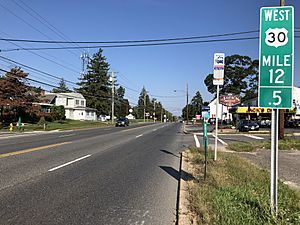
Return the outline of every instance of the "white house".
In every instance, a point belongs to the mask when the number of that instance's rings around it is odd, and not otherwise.
[[[228,112],[230,107],[225,106],[221,104],[218,104],[218,119],[226,120],[227,119],[231,119],[232,121],[232,114]],[[217,101],[215,98],[212,102],[211,101],[209,105],[210,111],[210,118],[216,118],[216,101]]]
[[[60,105],[64,106],[65,110],[65,115],[67,119],[80,120],[97,120],[96,109],[86,107],[86,100],[81,93],[56,93],[55,105],[59,106]]]

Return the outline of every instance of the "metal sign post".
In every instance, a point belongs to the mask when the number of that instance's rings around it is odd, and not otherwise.
[[[260,11],[260,55],[259,78],[259,107],[273,108],[272,112],[271,155],[270,203],[270,207],[271,213],[277,215],[278,166],[278,125],[279,109],[288,109],[292,107],[292,94],[294,74],[294,10],[292,6],[285,7],[263,7]]]
[[[223,53],[215,53],[214,56],[214,69],[213,84],[216,85],[217,85],[217,90],[216,109],[216,114],[215,133],[215,144],[214,159],[216,162],[217,158],[217,153],[218,135],[218,118],[219,94],[219,86],[224,84],[224,72],[225,58],[225,54]]]
[[[206,180],[207,174],[207,168],[208,152],[208,139],[207,128],[207,124],[204,120],[203,127],[203,131],[204,143],[205,159],[205,165],[204,176],[204,180]]]

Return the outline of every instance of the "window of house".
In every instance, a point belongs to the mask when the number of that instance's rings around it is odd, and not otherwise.
[[[86,112],[86,115],[89,116],[89,112]]]
[[[94,112],[91,112],[91,116],[94,116]]]
[[[82,99],[81,104],[81,106],[84,106],[84,101]]]
[[[79,105],[79,99],[78,101],[77,99],[75,104],[78,105]]]

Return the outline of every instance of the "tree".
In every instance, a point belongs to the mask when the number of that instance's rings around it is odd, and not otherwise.
[[[255,84],[257,88],[258,64],[258,60],[252,61],[250,57],[246,56],[234,55],[226,56],[225,60],[224,83],[224,85],[220,86],[220,94],[227,94],[231,93],[233,94],[240,95],[243,97],[250,98],[257,96],[257,90],[255,90]],[[206,84],[208,92],[216,94],[216,85],[213,85],[213,74],[208,74],[204,82]]]
[[[51,115],[54,121],[55,120],[64,120],[65,118],[65,110],[64,106],[60,105],[62,106],[52,106],[51,109]]]
[[[128,115],[130,106],[129,103],[128,99],[124,99],[125,93],[125,87],[124,89],[121,85],[116,91],[115,111],[115,115],[118,117],[126,117],[124,116]]]
[[[1,121],[3,121],[3,115],[4,107],[10,111],[14,110],[14,119],[16,120],[18,116],[23,116],[26,112],[30,113],[33,109],[32,102],[37,102],[39,93],[36,93],[34,89],[25,82],[28,75],[28,73],[26,73],[19,67],[14,67],[8,72],[3,76],[1,77],[0,82],[0,95],[1,117]]]
[[[191,103],[193,107],[192,108],[193,113],[194,111],[194,115],[199,114],[201,114],[202,111],[203,99],[199,91],[197,91],[195,95],[192,99]]]
[[[53,88],[52,92],[55,93],[70,93],[71,91],[67,86],[65,82],[64,78],[61,78],[60,82],[59,83],[59,87],[57,88]]]
[[[86,98],[87,107],[96,108],[97,110],[97,114],[100,115],[102,114],[109,115],[111,110],[111,90],[108,72],[109,70],[109,65],[106,61],[106,58],[102,54],[102,49],[99,49],[99,51],[93,55],[88,64],[87,68],[87,72],[80,80],[78,84],[80,87],[76,90],[80,93]]]
[[[145,88],[146,87],[143,87],[140,94],[137,107],[137,118],[144,118],[144,108],[146,113],[147,112],[148,112],[150,107],[149,106],[150,101],[149,96]]]

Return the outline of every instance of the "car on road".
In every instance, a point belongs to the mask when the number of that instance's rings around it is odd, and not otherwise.
[[[122,127],[129,126],[129,122],[128,118],[118,118],[115,125],[117,127],[124,126]]]
[[[251,130],[252,131],[257,131],[259,130],[259,126],[257,122],[252,120],[240,120],[238,126],[238,130],[241,132],[247,132]]]

